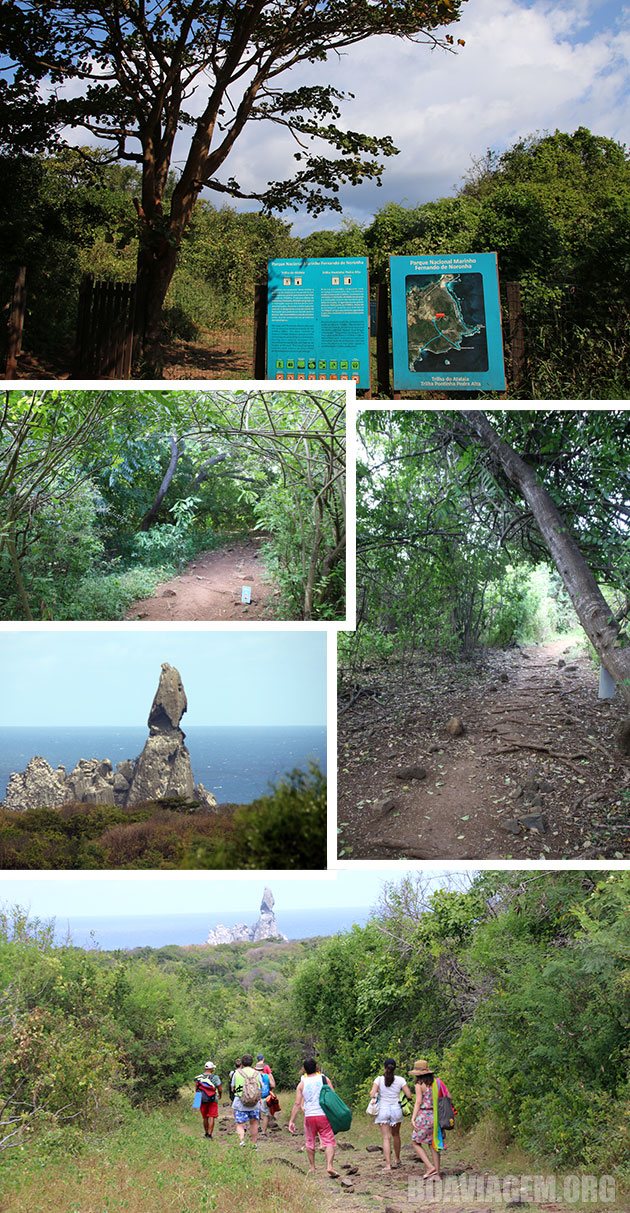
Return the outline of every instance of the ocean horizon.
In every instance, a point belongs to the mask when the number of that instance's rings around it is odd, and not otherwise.
[[[127,950],[140,947],[161,948],[169,945],[190,946],[204,944],[210,930],[221,924],[229,927],[242,923],[253,927],[258,915],[250,912],[196,912],[188,914],[167,915],[89,916],[55,916],[55,940],[60,944],[67,942],[86,950]],[[354,924],[364,925],[371,913],[369,907],[342,908],[326,907],[322,909],[292,910],[275,914],[279,931],[291,940],[297,940],[335,934],[350,930]],[[195,881],[191,883],[191,901],[205,895]]]
[[[246,804],[267,793],[275,782],[295,768],[306,770],[312,761],[326,772],[326,726],[288,726],[190,726],[185,733],[195,782],[200,782],[215,795],[218,803]],[[32,757],[41,756],[54,768],[62,765],[69,773],[80,759],[110,759],[114,766],[121,761],[135,758],[141,753],[148,735],[147,725],[118,727],[85,726],[43,727],[8,726],[0,729],[0,801],[4,798],[10,773],[23,771]]]

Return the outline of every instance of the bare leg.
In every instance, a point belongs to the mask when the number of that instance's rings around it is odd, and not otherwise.
[[[416,1142],[413,1142],[413,1147],[417,1157],[419,1157],[423,1162],[425,1166],[425,1178],[435,1173],[435,1169],[429,1156],[423,1147],[423,1146]]]
[[[436,1175],[439,1176],[440,1172],[440,1152],[432,1146],[431,1149],[433,1160],[433,1164]]]
[[[325,1149],[327,1172],[329,1176],[336,1178],[338,1177],[338,1173],[334,1169],[333,1165],[335,1153],[335,1144],[331,1145],[327,1145]]]
[[[380,1126],[382,1134],[382,1144],[384,1159],[384,1168],[387,1172],[391,1170],[391,1135],[390,1126],[387,1124],[381,1124]]]
[[[250,1129],[252,1142],[255,1146],[257,1141],[259,1128],[259,1124],[258,1120],[254,1118],[250,1120]]]
[[[239,1138],[239,1142],[242,1146],[244,1144],[245,1134],[246,1128],[244,1124],[236,1123],[236,1131]]]
[[[267,1128],[269,1120],[268,1114],[264,1113],[261,1116],[261,1132],[264,1137],[267,1132]]]
[[[401,1142],[400,1133],[400,1123],[392,1126],[391,1130],[395,1161],[392,1166],[398,1167],[400,1164]]]
[[[315,1148],[306,1147],[306,1151],[309,1162],[309,1173],[315,1173]]]

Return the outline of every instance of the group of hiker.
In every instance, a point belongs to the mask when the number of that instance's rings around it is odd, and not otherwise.
[[[424,1178],[440,1177],[440,1152],[445,1148],[444,1133],[454,1127],[455,1112],[448,1089],[425,1059],[417,1060],[408,1075],[414,1079],[414,1092],[405,1077],[397,1074],[395,1059],[388,1058],[372,1085],[367,1113],[373,1115],[381,1130],[385,1172],[400,1167],[401,1127],[405,1115],[410,1114],[412,1130],[411,1142],[415,1155],[425,1165]],[[306,1057],[303,1064],[303,1074],[298,1083],[288,1125],[289,1132],[295,1135],[297,1113],[303,1112],[305,1144],[309,1173],[315,1173],[315,1159],[318,1140],[325,1157],[327,1174],[333,1178],[340,1177],[334,1166],[337,1132],[350,1127],[352,1113],[335,1091],[332,1082],[321,1070],[315,1058]],[[230,1073],[228,1087],[240,1146],[244,1144],[248,1133],[255,1147],[260,1132],[265,1135],[280,1106],[271,1069],[261,1052],[255,1063],[251,1054],[242,1055]],[[212,1138],[223,1087],[213,1062],[206,1062],[203,1074],[197,1076],[195,1104],[200,1109],[206,1138]]]
[[[252,1141],[256,1145],[260,1127],[262,1134],[266,1136],[270,1122],[275,1123],[275,1115],[280,1109],[280,1104],[274,1090],[276,1083],[270,1068],[261,1052],[254,1063],[252,1054],[246,1054],[237,1060],[229,1074],[228,1087],[239,1143],[243,1146],[248,1130]],[[196,1092],[194,1106],[199,1107],[203,1121],[205,1137],[212,1140],[214,1129],[214,1123],[218,1116],[219,1101],[223,1092],[223,1086],[213,1061],[207,1061],[203,1072],[194,1079]]]

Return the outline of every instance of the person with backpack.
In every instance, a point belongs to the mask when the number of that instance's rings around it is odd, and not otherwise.
[[[230,1102],[232,1102],[235,1096],[234,1081],[235,1074],[242,1064],[242,1057],[236,1060],[233,1070],[232,1068],[229,1073],[229,1078],[228,1089]]]
[[[252,1144],[256,1147],[262,1106],[261,1100],[262,1094],[262,1083],[260,1074],[253,1066],[253,1056],[245,1053],[242,1057],[240,1066],[234,1073],[233,1084],[235,1093],[232,1105],[235,1123],[240,1145],[244,1146],[246,1133],[248,1126]]]
[[[375,1079],[370,1092],[370,1099],[378,1104],[374,1122],[381,1128],[385,1172],[399,1167],[401,1146],[400,1129],[403,1117],[403,1111],[400,1100],[401,1093],[413,1102],[414,1097],[404,1077],[395,1074],[395,1061],[389,1057],[384,1063],[383,1075]],[[391,1157],[393,1144],[394,1161]]]
[[[410,1073],[415,1077],[416,1097],[412,1118],[412,1145],[416,1156],[422,1160],[426,1168],[423,1178],[439,1178],[440,1170],[440,1153],[443,1148],[443,1138],[439,1120],[439,1086],[437,1078],[425,1059],[418,1059]],[[428,1150],[432,1153],[430,1158]]]
[[[204,1065],[204,1072],[195,1078],[195,1090],[201,1094],[200,1111],[203,1121],[205,1137],[212,1140],[215,1121],[218,1117],[219,1099],[222,1092],[222,1086],[220,1078],[215,1073],[216,1068],[213,1062],[209,1061]]]
[[[265,1066],[264,1058],[259,1058],[254,1067],[261,1077],[262,1091],[261,1130],[261,1136],[267,1137],[267,1130],[271,1114],[268,1107],[268,1100],[276,1084],[273,1075],[269,1066]]]
[[[332,1178],[338,1178],[339,1174],[333,1167],[336,1145],[336,1139],[330,1123],[320,1102],[320,1095],[325,1083],[334,1091],[332,1084],[320,1071],[314,1058],[306,1058],[303,1063],[304,1073],[296,1088],[296,1095],[288,1126],[289,1130],[292,1134],[296,1134],[295,1117],[301,1109],[304,1115],[305,1146],[309,1164],[309,1173],[315,1173],[315,1152],[318,1138],[325,1153],[327,1174]]]

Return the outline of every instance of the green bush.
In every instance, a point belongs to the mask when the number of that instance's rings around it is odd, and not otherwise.
[[[260,798],[235,812],[230,833],[220,838],[209,849],[206,845],[193,846],[188,852],[183,866],[255,869],[317,869],[326,867],[326,779],[314,764],[308,774],[296,770],[278,783],[271,795]]]

